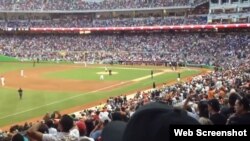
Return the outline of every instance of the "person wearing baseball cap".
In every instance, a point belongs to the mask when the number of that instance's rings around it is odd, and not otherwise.
[[[177,124],[186,125],[199,125],[198,121],[192,117],[188,116],[187,112],[181,109],[176,109],[167,105],[163,103],[155,102],[153,102],[139,108],[133,115],[127,124],[121,121],[117,121],[115,122],[113,121],[106,126],[103,130],[102,135],[102,141],[169,141],[170,135],[170,125],[179,125]]]

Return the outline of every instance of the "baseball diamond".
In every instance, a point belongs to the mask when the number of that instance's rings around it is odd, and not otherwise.
[[[48,112],[54,109],[61,110],[78,106],[80,110],[88,105],[91,105],[97,101],[101,101],[111,96],[123,94],[129,94],[138,90],[139,89],[145,89],[150,87],[152,82],[150,78],[150,71],[152,67],[156,70],[155,77],[154,79],[159,85],[165,82],[175,81],[177,72],[172,71],[170,68],[150,66],[145,67],[139,66],[111,66],[117,74],[115,75],[105,77],[105,81],[100,81],[97,73],[104,69],[99,65],[90,65],[84,69],[81,65],[69,64],[58,64],[40,63],[34,68],[31,63],[0,63],[5,69],[0,72],[6,77],[6,86],[0,88],[1,96],[0,94],[1,103],[0,124],[1,126],[14,124],[12,122],[20,122],[27,119],[41,116],[46,112]],[[183,74],[184,78],[198,74],[204,71],[197,69],[192,69],[182,68],[181,71]],[[16,91],[20,86],[24,91],[23,99],[20,101],[16,95]],[[26,77],[21,77],[19,72],[20,69],[24,69]],[[9,106],[2,106],[6,104]]]

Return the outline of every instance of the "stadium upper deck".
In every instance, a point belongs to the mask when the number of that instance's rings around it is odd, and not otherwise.
[[[91,10],[110,9],[121,9],[142,8],[149,8],[160,7],[181,6],[190,6],[202,3],[208,0],[1,0],[0,3],[0,10],[12,10],[16,11],[21,10],[40,10],[44,11],[49,10]]]
[[[67,28],[98,27],[126,27],[149,26],[176,25],[192,25],[214,23],[220,23],[224,24],[235,23],[248,23],[250,20],[249,12],[250,8],[250,1],[238,1],[239,4],[244,5],[244,8],[229,7],[229,12],[227,8],[223,10],[225,3],[217,4],[216,9],[211,8],[207,0],[134,0],[136,1],[128,0],[76,0],[31,0],[0,0],[0,28],[9,31],[8,29],[14,30],[21,28],[56,28],[54,27],[63,28]],[[226,6],[235,5],[235,1],[228,2]],[[221,6],[221,10],[217,8]],[[230,11],[231,8],[234,12]]]

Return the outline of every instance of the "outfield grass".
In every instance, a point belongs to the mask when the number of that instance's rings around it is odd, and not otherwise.
[[[95,68],[78,68],[66,71],[54,72],[47,73],[43,76],[49,78],[53,78],[62,79],[60,78],[67,79],[86,80],[99,80],[99,74],[96,73],[101,72],[105,72],[104,68],[99,67]],[[131,69],[115,68],[109,67],[111,68],[113,73],[117,73],[119,74],[114,74],[111,76],[105,75],[105,79],[106,81],[115,80],[130,80],[134,79],[148,75],[150,75],[150,69]]]
[[[19,62],[19,60],[15,58],[2,55],[0,55],[0,62]]]
[[[18,70],[30,68],[34,68],[33,65],[33,63],[29,63],[23,62],[15,63],[11,62],[7,63],[0,62],[0,75],[6,72]],[[40,64],[38,64],[34,67],[37,68],[51,66],[55,65],[54,64],[42,63]]]
[[[176,80],[177,76],[177,73],[166,73],[161,75],[153,77],[154,79],[149,78],[142,81],[136,82],[130,85],[100,92],[54,92],[46,91],[24,90],[23,100],[19,100],[18,94],[16,89],[6,88],[0,87],[0,127],[6,125],[13,124],[13,123],[44,115],[47,112],[51,112],[57,110],[61,110],[72,107],[92,102],[114,96],[136,91],[137,90],[143,88],[151,87],[154,80],[158,84],[165,82]],[[100,78],[91,78],[91,74],[92,76],[96,76],[96,72],[105,70],[102,68],[99,67],[95,68],[91,68],[87,69],[79,68],[67,71],[56,72],[45,74],[45,77],[63,78],[70,79],[76,79],[95,80]],[[143,69],[135,70],[114,68],[113,71],[117,71],[120,75],[115,75],[111,77],[106,79],[107,80],[129,80],[141,77],[150,75],[150,69]],[[0,74],[9,71],[18,70],[21,68],[28,68],[32,67],[32,63],[0,63]],[[200,72],[192,70],[190,71],[186,71],[182,73],[182,77],[193,75]],[[35,67],[46,67],[52,65],[58,65],[56,64],[40,64]],[[154,68],[155,71],[159,68]]]

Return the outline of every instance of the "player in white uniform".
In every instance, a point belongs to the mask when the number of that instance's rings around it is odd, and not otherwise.
[[[21,77],[24,77],[24,70],[21,70],[20,73]]]
[[[100,75],[100,80],[104,80],[104,75],[102,75],[104,74]]]
[[[3,76],[1,76],[1,82],[2,86],[5,86],[5,77]]]
[[[105,72],[108,72],[108,69],[105,65]]]

